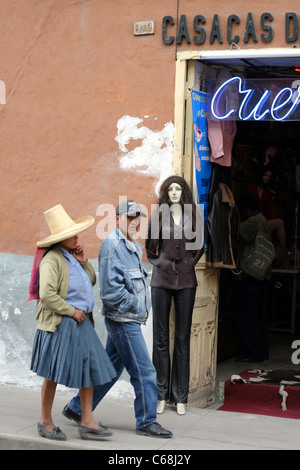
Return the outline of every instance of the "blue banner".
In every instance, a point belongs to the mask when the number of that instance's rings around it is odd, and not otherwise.
[[[198,199],[198,204],[202,205],[204,212],[204,222],[206,222],[208,211],[208,200],[212,168],[210,160],[210,149],[208,137],[207,108],[208,95],[206,93],[193,90],[191,92],[193,119],[193,142],[196,180]]]

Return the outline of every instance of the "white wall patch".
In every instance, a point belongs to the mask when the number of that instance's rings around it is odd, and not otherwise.
[[[118,132],[115,140],[119,143],[119,148],[123,153],[120,159],[120,168],[127,170],[134,170],[143,174],[157,176],[159,181],[156,186],[156,192],[162,181],[172,174],[173,151],[174,141],[174,126],[172,122],[166,123],[161,131],[153,131],[143,125],[143,119],[126,115],[119,119],[117,126]],[[126,147],[130,140],[137,140],[142,142],[134,150],[128,151]]]

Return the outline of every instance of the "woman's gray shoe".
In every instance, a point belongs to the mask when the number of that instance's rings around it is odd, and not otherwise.
[[[61,431],[59,427],[55,427],[52,431],[49,431],[39,423],[38,424],[37,426],[40,436],[50,439],[54,440],[58,440],[65,441],[67,438],[67,436]]]
[[[79,430],[80,437],[83,439],[96,440],[100,440],[107,437],[111,436],[112,434],[108,429],[102,426],[98,429],[91,428],[80,425]]]

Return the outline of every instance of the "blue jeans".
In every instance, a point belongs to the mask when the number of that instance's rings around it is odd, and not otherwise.
[[[117,373],[117,377],[107,384],[95,386],[93,397],[93,410],[98,404],[118,379],[125,367],[130,376],[130,381],[134,388],[136,398],[134,403],[136,422],[136,428],[140,428],[156,421],[157,395],[156,376],[156,372],[149,355],[148,350],[141,329],[141,324],[134,322],[116,322],[105,318],[106,327],[108,332],[106,351]],[[68,406],[75,412],[81,414],[81,406],[79,394],[71,400]]]

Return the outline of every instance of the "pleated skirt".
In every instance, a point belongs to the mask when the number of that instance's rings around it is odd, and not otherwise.
[[[39,375],[59,384],[72,388],[88,388],[92,386],[105,384],[109,382],[116,376],[116,372],[91,322],[87,317],[82,323],[78,323],[73,319],[64,315],[62,320],[55,332],[50,332],[37,330],[34,341],[31,362],[31,370]]]

